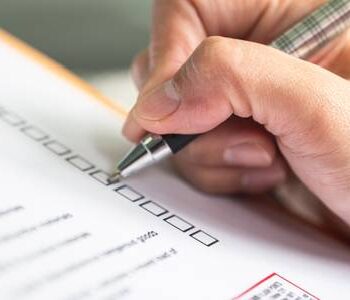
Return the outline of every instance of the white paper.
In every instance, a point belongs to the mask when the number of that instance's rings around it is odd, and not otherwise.
[[[200,193],[177,177],[167,168],[153,168],[116,185],[106,185],[106,179],[118,160],[130,146],[119,134],[123,120],[90,96],[3,43],[0,43],[0,134],[1,138],[0,159],[0,299],[125,299],[129,300],[140,299],[231,299],[270,274],[275,272],[292,281],[321,299],[339,299],[350,290],[350,251],[345,246],[312,230],[261,204],[243,200],[215,197]]]

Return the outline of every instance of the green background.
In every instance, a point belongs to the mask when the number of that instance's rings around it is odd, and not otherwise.
[[[148,45],[149,29],[151,14],[151,0],[0,0],[0,26],[28,42],[72,69],[89,71],[122,68],[128,68],[134,55]]]

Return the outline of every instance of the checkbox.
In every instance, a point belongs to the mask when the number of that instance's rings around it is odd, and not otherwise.
[[[74,156],[69,157],[66,159],[70,164],[74,166],[80,170],[84,172],[92,169],[93,167],[94,169],[94,165],[82,157],[78,155],[74,155]]]
[[[205,232],[201,230],[199,230],[189,235],[191,236],[191,237],[205,245],[209,247],[210,246],[214,245],[215,243],[219,242],[219,240],[210,235]]]
[[[36,141],[42,141],[48,138],[49,136],[44,132],[40,129],[36,127],[32,126],[28,126],[21,129],[22,132],[27,136],[31,138]]]
[[[8,124],[12,126],[17,126],[25,124],[25,120],[17,115],[13,113],[9,112],[5,110],[1,111],[0,112],[0,119],[4,121]]]
[[[186,232],[194,228],[194,226],[188,222],[181,218],[175,215],[172,215],[172,216],[165,218],[164,221],[168,223],[174,227],[182,231],[182,232]]]
[[[139,201],[140,200],[144,198],[144,196],[134,190],[130,187],[126,185],[125,185],[113,190],[115,191],[122,196],[127,199],[133,202]]]
[[[152,214],[158,217],[163,215],[167,213],[169,211],[167,210],[158,204],[153,201],[147,201],[147,202],[140,204],[140,208],[141,207]]]
[[[13,206],[15,207],[11,207],[3,210],[0,210],[0,217],[2,217],[8,215],[12,213],[17,212],[24,209],[24,207],[22,206]]]
[[[91,178],[92,177],[101,183],[107,186],[108,185],[112,184],[111,183],[109,180],[109,177],[110,179],[111,175],[103,171],[99,170],[98,170],[91,173],[90,174]]]
[[[56,141],[51,141],[44,143],[44,146],[51,151],[56,154],[61,156],[64,155],[65,155],[71,152],[71,150],[62,144]]]

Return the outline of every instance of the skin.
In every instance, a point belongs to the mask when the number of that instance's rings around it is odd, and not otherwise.
[[[154,3],[153,25],[150,46],[135,59],[133,66],[133,76],[140,93],[136,104],[129,115],[124,127],[125,136],[136,143],[147,131],[161,134],[168,133],[206,133],[174,157],[174,164],[179,173],[200,189],[212,193],[261,193],[285,181],[292,172],[327,206],[350,225],[350,85],[348,81],[350,74],[350,31],[346,32],[318,52],[307,62],[289,56],[263,44],[268,44],[292,25],[325,2],[318,0],[159,0]]]

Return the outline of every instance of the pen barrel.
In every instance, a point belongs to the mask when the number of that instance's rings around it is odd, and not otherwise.
[[[187,135],[173,134],[165,134],[167,135],[162,135],[163,140],[165,141],[171,150],[174,154],[181,150],[183,148],[192,141],[200,135],[198,134]]]
[[[269,45],[286,53],[302,59],[305,59],[309,57],[331,40],[337,36],[350,26],[350,0],[331,0],[322,6],[313,13],[294,26],[280,37]]]

